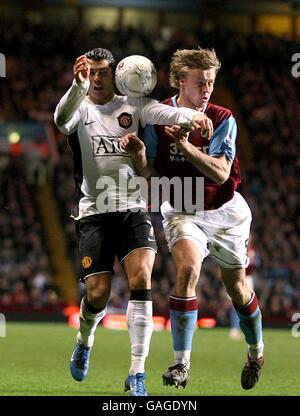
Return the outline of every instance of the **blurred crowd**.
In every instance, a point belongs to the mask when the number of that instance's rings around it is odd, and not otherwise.
[[[59,308],[60,301],[55,287],[52,280],[52,273],[44,237],[43,230],[36,203],[33,197],[32,187],[28,183],[26,175],[25,161],[22,156],[13,156],[0,153],[0,244],[0,307],[7,311],[52,310]]]
[[[300,45],[293,44],[286,40],[265,36],[260,39],[251,38],[245,39],[233,48],[233,52],[226,59],[228,84],[234,93],[249,134],[252,145],[254,167],[245,171],[242,192],[246,197],[253,213],[252,236],[255,247],[260,256],[255,283],[260,299],[260,304],[270,318],[284,316],[289,319],[293,312],[299,310],[300,302],[300,281],[299,277],[300,263],[300,224],[299,217],[300,199],[298,191],[298,183],[300,163],[300,122],[299,118],[300,106],[300,78],[293,78],[291,71],[291,57]]]
[[[1,21],[0,36],[5,46],[8,77],[2,85],[0,95],[0,121],[19,120],[51,120],[54,107],[72,82],[72,68],[75,58],[91,48],[101,46],[112,50],[118,60],[130,54],[145,55],[154,61],[158,70],[158,85],[153,94],[154,98],[162,99],[172,94],[168,84],[168,71],[171,54],[178,48],[214,47],[222,62],[221,77],[236,98],[240,113],[248,130],[253,152],[253,168],[242,169],[243,181],[240,191],[249,203],[253,214],[252,243],[256,250],[256,258],[254,272],[254,283],[265,317],[271,320],[290,319],[292,313],[300,310],[300,282],[298,277],[300,268],[299,197],[297,193],[300,162],[298,150],[300,146],[300,80],[291,76],[291,56],[299,50],[300,45],[269,35],[243,36],[214,26],[212,22],[205,22],[197,32],[189,33],[165,27],[150,34],[142,28],[118,28],[114,30],[107,30],[101,27],[91,30],[83,25],[77,27],[22,24]],[[1,292],[11,296],[18,281],[33,298],[37,292],[35,282],[40,282],[43,274],[46,294],[51,273],[47,254],[43,255],[42,232],[39,220],[31,217],[35,215],[27,184],[21,178],[12,186],[7,181],[5,190],[15,189],[10,202],[18,201],[19,215],[13,217],[3,208],[0,220],[1,248],[1,274],[5,268],[9,271],[1,281]],[[64,137],[57,131],[57,142],[60,158],[54,169],[53,182],[53,191],[58,201],[60,218],[66,233],[69,253],[75,266],[77,250],[74,225],[69,216],[74,198],[74,188],[72,156]],[[208,258],[204,263],[198,287],[198,295],[200,302],[199,316],[214,315],[220,324],[227,324],[231,305],[220,279],[218,266]],[[154,313],[168,315],[168,299],[174,280],[175,268],[164,241],[159,214],[153,216],[159,249],[153,274],[153,289]],[[129,295],[128,286],[120,264],[116,262],[110,306],[112,310],[125,310]],[[9,159],[6,166],[12,166],[16,161]],[[4,163],[1,156],[1,176]],[[26,246],[19,243],[25,240]]]

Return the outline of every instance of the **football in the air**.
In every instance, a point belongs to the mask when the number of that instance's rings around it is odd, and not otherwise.
[[[146,57],[138,55],[132,55],[125,58],[118,63],[115,74],[115,84],[120,93],[129,97],[144,97],[151,93],[155,87],[157,82],[157,73],[154,64]]]

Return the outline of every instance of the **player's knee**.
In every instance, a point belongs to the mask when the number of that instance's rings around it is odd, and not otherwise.
[[[192,284],[197,283],[199,272],[196,266],[183,264],[178,267],[177,268],[177,280],[181,282],[182,282],[183,285],[187,285],[188,286]]]
[[[177,286],[181,288],[182,290],[186,290],[195,289],[198,280],[199,274],[198,268],[192,265],[182,265],[184,266],[179,267],[177,273]]]
[[[149,289],[151,286],[151,269],[144,268],[140,268],[142,269],[137,270],[129,276],[129,279],[130,289],[133,290]]]
[[[93,287],[88,289],[87,292],[87,298],[89,303],[95,308],[104,308],[106,305],[109,299],[110,293],[110,288],[101,286],[98,287],[96,286]]]
[[[96,275],[91,275],[86,279],[87,299],[91,306],[97,309],[104,308],[109,300],[111,289],[111,276],[103,274],[98,274]]]
[[[229,295],[234,303],[239,306],[243,306],[248,302],[252,292],[247,283],[245,280],[238,280],[234,282],[233,283],[230,288],[227,288],[230,290],[227,290]]]

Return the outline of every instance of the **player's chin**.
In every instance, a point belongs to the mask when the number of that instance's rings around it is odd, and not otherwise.
[[[96,95],[103,95],[104,91],[104,89],[102,88],[97,87],[93,88],[93,94]]]
[[[208,98],[203,98],[200,100],[200,104],[202,107],[208,103]]]
[[[101,100],[105,98],[105,94],[104,94],[103,90],[94,90],[90,95],[93,99],[97,100]]]

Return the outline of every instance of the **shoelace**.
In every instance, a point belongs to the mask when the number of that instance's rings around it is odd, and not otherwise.
[[[247,364],[247,367],[251,369],[253,369],[260,370],[262,368],[262,364],[258,361],[254,360],[249,360]]]
[[[188,371],[186,369],[187,365],[182,363],[178,363],[180,364],[177,364],[173,366],[169,367],[169,371],[176,370],[181,371],[179,372],[184,372]]]
[[[134,381],[133,390],[137,393],[143,395],[145,393],[144,382],[144,377],[141,375],[136,375],[135,379],[134,377]]]
[[[88,349],[85,347],[81,345],[77,354],[76,361],[76,366],[81,369],[83,369],[86,361],[88,357]]]

